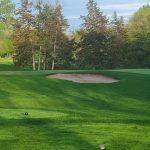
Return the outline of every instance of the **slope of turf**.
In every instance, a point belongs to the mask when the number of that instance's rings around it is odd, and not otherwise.
[[[48,71],[39,73],[35,72],[24,72],[18,73],[14,71],[12,74],[5,74],[6,72],[0,73],[0,149],[5,150],[54,150],[97,150],[100,144],[105,144],[109,150],[149,150],[150,144],[150,117],[150,75],[142,74],[118,72],[114,71],[102,71],[102,73],[113,76],[120,80],[120,82],[112,84],[80,84],[61,80],[49,79],[45,77],[49,73]],[[90,71],[92,73],[101,73],[101,71],[95,71],[97,72]],[[29,112],[28,116],[23,115],[25,112]],[[89,72],[89,71],[84,71],[83,73]]]

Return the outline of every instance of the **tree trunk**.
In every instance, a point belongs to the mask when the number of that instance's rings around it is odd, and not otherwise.
[[[45,48],[44,52],[43,65],[43,70],[46,70],[46,50]]]
[[[57,39],[55,38],[54,46],[53,53],[54,56],[52,57],[54,57],[52,61],[52,70],[54,70],[55,66],[55,59],[56,47]],[[56,35],[56,37],[57,37],[57,36]]]
[[[55,64],[55,62],[53,58],[52,65],[52,70],[54,70]]]
[[[41,51],[42,47],[40,46],[39,54],[38,63],[38,71],[40,71],[41,67]]]
[[[32,48],[32,63],[33,71],[37,70],[36,69],[35,62],[35,57],[34,48]]]
[[[44,60],[43,69],[44,70],[46,70],[46,65]]]
[[[95,70],[96,70],[96,67],[94,65],[92,69]]]

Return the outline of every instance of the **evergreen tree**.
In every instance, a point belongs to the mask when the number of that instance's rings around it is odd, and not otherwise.
[[[54,9],[50,4],[46,4],[45,3],[44,8],[42,12],[43,24],[42,34],[43,38],[42,42],[43,40],[43,47],[42,51],[43,59],[43,67],[44,71],[45,69],[49,69],[51,68],[50,65],[51,67],[52,58],[53,42],[53,38],[54,32],[53,23],[54,25],[53,20]]]
[[[127,38],[127,33],[126,28],[124,24],[123,17],[118,17],[116,11],[115,11],[112,17],[112,20],[110,26],[108,30],[108,42],[107,47],[108,45],[107,54],[107,58],[105,59],[109,59],[107,61],[107,65],[106,65],[107,67],[112,69],[114,68],[118,68],[122,66],[123,65],[124,55],[124,49],[126,44]]]
[[[62,46],[61,46],[63,42],[63,40],[65,36],[65,32],[68,26],[67,20],[66,20],[62,14],[62,8],[59,2],[57,0],[56,6],[54,11],[53,22],[54,23],[53,26],[53,32],[54,30],[53,37],[53,45],[52,60],[52,70],[54,70],[55,66],[56,62],[57,64],[57,59],[60,59],[57,57],[60,52],[61,52],[62,48]]]
[[[32,14],[32,2],[31,2],[28,0],[21,0],[21,8],[20,6],[17,10],[16,16],[17,15],[14,26],[14,37],[16,49],[15,61],[17,65],[23,65],[30,64],[30,62],[32,62],[32,66],[33,70],[36,70],[35,56],[34,41],[35,35],[33,25],[34,20],[34,16]]]
[[[89,0],[88,4],[87,5],[87,9],[88,13],[87,16],[81,16],[81,19],[82,17],[84,23],[83,24],[83,25],[87,31],[91,32],[102,33],[100,32],[105,32],[106,30],[106,25],[108,22],[108,21],[105,15],[103,15],[103,13],[98,6],[98,4],[93,0]]]
[[[87,7],[88,12],[87,16],[81,17],[83,20],[83,26],[87,32],[82,38],[81,43],[82,48],[81,49],[79,52],[79,57],[82,62],[80,63],[84,66],[86,63],[86,67],[89,69],[93,68],[94,69],[103,68],[103,64],[105,52],[105,45],[107,26],[107,21],[106,16],[104,16],[97,4],[94,0],[89,0]]]
[[[38,38],[36,43],[38,51],[38,70],[41,70],[41,61],[42,53],[43,39],[44,38],[43,33],[43,24],[42,26],[43,20],[42,11],[44,6],[42,5],[44,5],[43,0],[38,0],[35,6],[35,8],[37,11],[37,15],[35,17],[35,25],[34,25],[36,30],[36,34]]]
[[[42,55],[43,63],[43,69],[50,69],[51,67],[52,71],[55,67],[55,64],[57,64],[60,62],[59,60],[61,56],[60,53],[62,54],[63,47],[64,43],[64,40],[65,42],[68,41],[64,39],[66,39],[65,31],[66,31],[68,24],[66,18],[65,20],[62,14],[62,8],[58,1],[55,7],[54,7],[48,3],[42,4],[42,1],[39,1],[38,6],[38,13],[36,21],[37,25],[36,26],[38,32],[37,36],[38,36],[40,42],[39,42]]]

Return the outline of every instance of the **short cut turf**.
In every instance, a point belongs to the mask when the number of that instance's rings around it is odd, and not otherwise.
[[[146,74],[112,71],[85,71],[81,73],[103,73],[114,77],[120,80],[120,82],[109,84],[82,84],[65,81],[46,78],[46,75],[53,72],[48,71],[39,73],[35,72],[21,72],[11,71],[12,74],[5,72],[0,72],[0,149],[3,150],[60,150],[97,150],[100,144],[106,145],[107,149],[114,150],[149,150],[150,144],[150,79],[150,75]],[[24,114],[28,111],[28,115]]]

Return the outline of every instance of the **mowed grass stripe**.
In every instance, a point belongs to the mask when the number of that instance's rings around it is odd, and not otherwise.
[[[123,72],[134,73],[141,74],[150,75],[150,69],[122,69],[118,70],[112,70],[115,71]]]
[[[0,149],[5,150],[24,150],[28,149],[33,150],[88,150],[97,150],[100,144],[106,144],[107,149],[116,150],[149,150],[150,136],[150,91],[149,93],[150,85],[150,75],[142,74],[114,71],[78,71],[84,73],[102,73],[116,78],[120,80],[119,82],[111,84],[81,84],[68,81],[50,79],[46,78],[47,74],[52,73],[51,71],[39,73],[35,72],[30,72],[28,76],[28,72],[21,72],[18,76],[17,72],[13,71],[13,74],[5,75],[0,74]],[[24,115],[26,111],[29,115]]]

